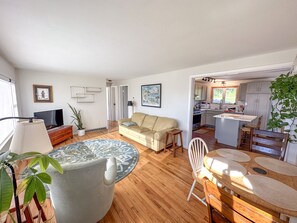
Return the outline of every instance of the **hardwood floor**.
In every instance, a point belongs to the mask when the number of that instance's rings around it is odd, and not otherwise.
[[[139,152],[139,160],[137,165],[133,171],[126,177],[115,185],[114,199],[111,208],[104,218],[99,222],[103,223],[124,222],[200,222],[204,223],[208,221],[207,210],[193,195],[188,203],[186,199],[193,181],[191,174],[191,170],[186,149],[183,154],[180,149],[177,150],[176,157],[170,152],[156,154],[153,150],[147,148],[134,141],[122,136],[116,131],[105,130],[87,132],[85,136],[81,137],[74,135],[73,139],[70,139],[54,147],[57,148],[68,144],[91,139],[107,138],[125,141],[135,146]],[[208,129],[209,131],[204,134],[200,134],[193,132],[193,137],[202,137],[206,142],[210,151],[219,148],[235,148],[221,144],[215,142],[214,129]],[[196,184],[195,193],[203,197],[203,189],[201,185]],[[52,209],[48,200],[45,204],[48,208],[44,210],[52,216]],[[242,149],[247,149],[247,144],[245,144]]]
[[[209,131],[203,134],[196,133],[195,130],[192,134],[192,138],[199,137],[200,137],[205,140],[206,143],[208,147],[209,151],[215,150],[217,149],[224,148],[237,149],[234,147],[219,143],[216,142],[215,135],[215,130],[214,128],[210,128],[204,127],[200,129],[207,130]],[[249,140],[248,140],[238,149],[248,151],[249,149]]]
[[[125,137],[120,136],[118,132],[97,131],[95,132],[89,132],[83,137],[73,136],[75,137],[54,147],[56,148],[68,144],[84,140],[100,138],[106,138],[126,141],[135,146],[139,152],[139,160],[137,165],[133,171],[126,177],[115,185],[115,192],[112,206],[106,216],[100,221],[101,223],[118,222],[201,222],[203,223],[208,221],[207,210],[205,206],[192,196],[188,203],[186,199],[193,181],[191,174],[191,168],[188,159],[187,149],[182,153],[180,149],[177,150],[175,159],[171,152],[162,152],[157,154],[152,150],[145,147],[136,142]],[[197,184],[195,192],[203,197],[202,186]]]

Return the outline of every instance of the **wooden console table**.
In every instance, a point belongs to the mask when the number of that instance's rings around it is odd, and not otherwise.
[[[70,138],[73,138],[72,125],[65,125],[52,129],[48,130],[48,132],[51,142],[53,146]]]

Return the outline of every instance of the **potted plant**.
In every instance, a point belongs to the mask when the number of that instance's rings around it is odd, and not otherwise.
[[[13,194],[13,181],[11,177],[11,172],[8,167],[10,166],[17,166],[19,161],[31,158],[31,159],[25,167],[24,171],[27,170],[27,175],[17,187],[17,195],[24,191],[24,205],[28,205],[28,204],[33,198],[35,193],[39,203],[43,203],[46,199],[46,193],[45,184],[51,184],[51,176],[45,172],[49,165],[52,165],[58,172],[63,173],[63,169],[57,161],[46,154],[42,154],[37,152],[28,152],[20,155],[7,151],[7,152],[0,154],[0,180],[1,184],[0,189],[0,222],[4,222],[8,215],[10,216],[13,222],[15,222],[12,216],[8,211],[11,205]]]
[[[78,136],[82,136],[85,135],[85,128],[83,126],[81,114],[81,110],[78,110],[70,105],[71,104],[68,104],[73,113],[73,115],[71,117],[73,118],[72,123],[73,121],[76,126],[78,130]]]
[[[292,71],[286,74],[282,74],[272,82],[270,89],[272,94],[271,98],[272,104],[271,117],[268,122],[268,128],[275,129],[284,129],[284,131],[289,133],[290,135],[289,141],[292,143],[297,143],[297,128],[296,130],[297,119],[297,74],[292,74]]]

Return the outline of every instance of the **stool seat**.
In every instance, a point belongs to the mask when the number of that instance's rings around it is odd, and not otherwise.
[[[182,134],[182,130],[177,129],[173,129],[173,130],[166,132],[166,137],[164,151],[165,153],[167,149],[168,141],[169,137],[171,137],[172,141],[172,143],[173,157],[177,156],[176,155],[176,150],[179,148],[181,148],[183,153],[183,143]],[[180,142],[181,144],[178,148],[177,145],[176,138],[177,140],[179,135],[180,137]]]

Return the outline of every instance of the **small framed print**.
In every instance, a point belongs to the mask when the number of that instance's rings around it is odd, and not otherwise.
[[[34,102],[53,102],[53,95],[52,86],[48,85],[33,85],[33,92]]]

